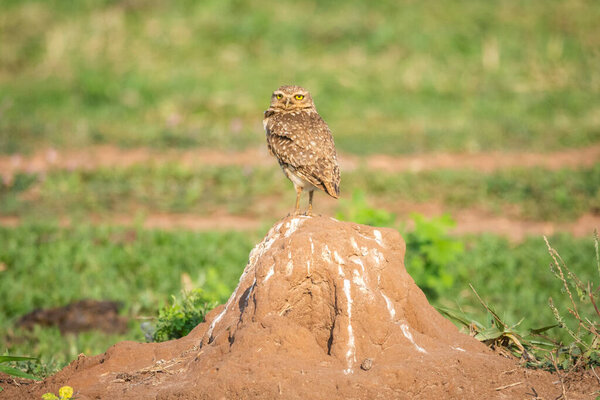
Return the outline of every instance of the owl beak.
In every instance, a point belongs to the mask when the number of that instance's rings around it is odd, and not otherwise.
[[[289,106],[290,98],[287,98],[286,101],[286,108]]]

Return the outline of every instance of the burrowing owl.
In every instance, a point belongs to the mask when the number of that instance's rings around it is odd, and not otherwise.
[[[338,165],[335,146],[330,129],[318,113],[309,92],[300,86],[282,86],[273,92],[269,109],[265,111],[263,123],[266,131],[266,138],[269,151],[276,157],[284,173],[293,183],[297,193],[295,209],[295,213],[299,213],[299,204],[301,192],[304,188],[309,191],[309,204],[307,214],[311,215],[313,192],[317,187],[336,199],[339,197],[340,172]]]

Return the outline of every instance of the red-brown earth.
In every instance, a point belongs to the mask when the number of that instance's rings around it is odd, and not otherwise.
[[[190,167],[203,165],[224,166],[230,165],[247,166],[274,166],[274,160],[268,156],[266,147],[252,148],[241,151],[222,151],[211,149],[177,150],[155,150],[143,147],[126,149],[110,145],[61,150],[51,148],[41,149],[29,155],[19,154],[0,156],[0,173],[6,181],[16,173],[21,172],[37,173],[60,169],[72,170],[77,169],[91,170],[103,167],[125,167],[138,164],[161,164],[173,162]],[[475,169],[482,172],[489,172],[504,168],[517,167],[541,167],[552,170],[563,168],[590,167],[600,160],[600,143],[583,148],[570,149],[549,153],[517,152],[441,153],[429,153],[414,155],[388,155],[378,154],[362,157],[342,153],[339,157],[342,170],[349,171],[362,164],[371,169],[391,172],[418,171],[441,169]]]
[[[171,162],[190,167],[201,165],[223,166],[230,165],[275,167],[276,163],[262,146],[236,152],[207,149],[181,150],[154,150],[147,148],[123,149],[115,146],[105,145],[66,150],[42,149],[30,155],[18,154],[0,157],[0,179],[9,183],[17,172],[44,173],[58,169],[74,170],[79,169],[91,170],[103,167],[124,167],[141,164],[148,165]],[[588,167],[600,161],[600,144],[584,148],[564,150],[552,153],[511,152],[449,153],[439,153],[405,156],[372,155],[363,158],[342,153],[340,160],[343,171],[349,171],[361,165],[373,170],[384,170],[390,172],[417,171],[439,169],[472,169],[488,172],[503,168],[540,166],[549,169]],[[600,225],[600,215],[586,213],[575,221],[561,222],[524,220],[509,213],[496,215],[484,210],[465,208],[453,211],[453,216],[457,223],[454,232],[458,234],[487,232],[504,235],[518,242],[528,235],[550,235],[557,232],[568,232],[576,236],[587,236]],[[226,209],[214,211],[210,215],[151,213],[142,218],[144,227],[154,229],[232,230],[244,230],[257,229],[264,221],[271,222],[274,209],[284,215],[290,208],[282,208],[281,198],[273,199],[261,199],[262,208],[250,215],[232,215]],[[429,202],[412,204],[396,203],[377,204],[377,206],[395,213],[402,219],[407,219],[410,212],[419,212],[429,217],[442,214],[446,209],[443,204]],[[88,222],[117,225],[129,225],[140,222],[138,216],[109,214],[100,216],[88,215]],[[318,212],[333,214],[336,207],[335,201],[322,196],[316,200]],[[0,219],[1,226],[16,226],[22,222],[18,216],[2,215]],[[60,220],[61,225],[70,225],[71,221],[63,216]]]
[[[93,357],[82,356],[61,371],[42,382],[8,386],[0,397],[14,400],[39,398],[42,393],[67,385],[73,386],[79,399],[389,399],[558,399],[563,393],[561,378],[548,372],[521,368],[515,360],[498,355],[476,340],[462,333],[431,306],[404,267],[405,243],[395,230],[374,228],[324,217],[289,217],[275,225],[252,251],[239,283],[227,303],[210,312],[206,322],[199,325],[185,338],[169,342],[146,344],[130,342],[117,343],[104,354]],[[589,399],[600,386],[589,374],[562,381],[568,399]]]

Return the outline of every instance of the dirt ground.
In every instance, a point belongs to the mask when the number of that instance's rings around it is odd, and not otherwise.
[[[600,215],[585,214],[575,221],[567,222],[552,222],[528,221],[502,216],[493,215],[476,209],[457,210],[452,216],[457,222],[452,232],[456,234],[469,234],[492,233],[506,236],[511,240],[517,242],[528,236],[549,236],[558,232],[566,232],[578,237],[584,237],[588,235],[600,226]],[[260,217],[239,215],[229,215],[225,213],[216,213],[212,215],[154,213],[143,216],[143,227],[149,229],[206,231],[211,230],[254,230],[260,228],[267,220]],[[87,221],[94,224],[125,226],[133,226],[139,222],[137,217],[130,215],[90,215]],[[436,203],[407,204],[403,209],[396,212],[400,220],[406,220],[408,216],[407,210],[414,212],[419,212],[429,217],[443,214],[443,207]],[[14,216],[0,216],[0,226],[15,227],[21,223],[21,219]],[[319,206],[318,210],[324,214],[333,215],[333,208]],[[62,227],[72,226],[73,221],[67,218],[62,218],[59,222]],[[281,210],[280,214],[285,214],[285,210]],[[329,203],[330,199],[322,199]]]
[[[18,172],[45,172],[55,169],[94,169],[102,167],[125,167],[137,164],[158,164],[173,162],[192,167],[202,165],[224,166],[228,165],[249,166],[274,166],[273,159],[268,156],[266,147],[252,148],[242,151],[223,151],[207,149],[181,150],[156,150],[148,148],[134,148],[124,149],[114,146],[105,145],[68,150],[42,149],[30,155],[18,154],[0,157],[0,169],[2,176],[6,179]],[[511,152],[449,153],[438,153],[404,156],[375,155],[360,157],[348,154],[340,154],[339,159],[342,170],[352,170],[361,164],[371,169],[391,172],[420,171],[440,169],[474,169],[484,172],[489,172],[503,168],[516,167],[542,167],[553,170],[562,168],[589,167],[600,161],[600,143],[586,148],[566,150],[550,153]]]
[[[127,318],[119,315],[119,310],[123,305],[113,301],[104,301],[85,299],[74,302],[62,307],[42,309],[37,309],[21,317],[17,322],[17,326],[26,329],[33,329],[34,325],[47,326],[57,326],[62,334],[71,333],[78,333],[93,329],[102,331],[106,333],[125,333],[127,330]]]
[[[263,147],[239,152],[229,152],[202,149],[185,151],[159,151],[147,148],[123,149],[108,145],[60,151],[45,149],[29,155],[0,156],[0,174],[4,181],[10,181],[15,173],[24,172],[42,173],[56,169],[91,169],[117,166],[124,167],[137,164],[159,164],[172,161],[186,166],[208,165],[273,166],[274,162]],[[443,153],[407,156],[374,155],[366,157],[359,157],[341,154],[340,162],[344,170],[351,170],[361,165],[371,169],[393,172],[430,170],[435,169],[475,169],[488,172],[501,168],[521,166],[526,167],[540,166],[551,170],[566,167],[585,167],[600,162],[600,144],[581,149],[573,149],[552,153],[503,153],[499,152],[468,154]],[[556,232],[568,232],[576,236],[587,235],[600,225],[600,215],[585,214],[576,221],[558,223],[554,222],[527,221],[506,215],[499,216],[477,209],[462,209],[454,212],[453,216],[457,222],[454,232],[458,234],[489,232],[504,235],[517,242],[529,235],[550,235]],[[231,215],[225,209],[208,215],[153,213],[144,216],[144,227],[152,229],[228,230],[251,230],[259,228],[263,222],[274,222],[258,214],[250,215]],[[445,210],[442,204],[432,202],[411,204],[377,204],[377,206],[396,213],[401,220],[407,220],[409,212],[419,212],[429,217],[442,214]],[[130,225],[136,220],[130,215],[90,215],[89,221],[97,224]],[[318,200],[317,213],[333,215],[336,205],[334,200],[322,196]],[[17,216],[0,216],[0,226],[17,226],[21,221]],[[270,210],[277,209],[283,216],[288,210],[281,204],[263,199]],[[59,221],[64,227],[71,224],[70,219],[64,218]]]
[[[205,323],[199,324],[186,338],[162,343],[119,342],[104,354],[93,357],[81,356],[63,370],[39,383],[20,381],[18,385],[0,376],[0,384],[6,388],[0,397],[15,400],[37,398],[46,391],[56,392],[60,386],[67,384],[75,388],[78,399],[307,399],[591,399],[600,388],[600,382],[591,372],[565,376],[520,367],[515,360],[498,355],[476,340],[462,333],[432,307],[404,268],[405,244],[397,231],[337,221],[327,217],[288,217],[274,225],[266,236],[252,251],[239,283],[227,303],[210,312]]]

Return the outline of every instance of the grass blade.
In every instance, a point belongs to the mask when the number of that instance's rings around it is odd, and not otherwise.
[[[34,376],[15,368],[3,365],[0,365],[0,371],[9,375],[26,379],[38,380],[42,380],[39,378]]]
[[[2,363],[12,361],[23,361],[32,360],[36,360],[38,359],[34,357],[22,356],[0,356],[0,363]]]

